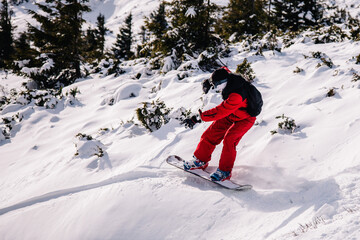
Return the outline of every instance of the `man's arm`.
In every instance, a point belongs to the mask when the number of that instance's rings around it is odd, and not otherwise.
[[[217,106],[211,109],[201,113],[201,119],[204,121],[214,121],[225,117],[236,111],[237,109],[242,108],[246,108],[247,106],[247,102],[246,98],[245,101],[240,94],[235,93],[231,93],[227,99]]]

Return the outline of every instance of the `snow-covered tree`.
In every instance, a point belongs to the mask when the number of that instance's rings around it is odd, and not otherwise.
[[[131,13],[126,17],[124,26],[120,27],[119,32],[117,35],[116,41],[112,49],[115,58],[119,60],[122,59],[126,60],[130,59],[133,55],[133,52],[131,51],[132,41],[133,43],[132,28],[132,15]]]
[[[241,38],[242,36],[259,34],[264,32],[267,26],[266,21],[268,19],[267,14],[265,10],[266,5],[264,0],[230,0],[229,4],[225,10],[223,18],[219,21],[219,25],[217,26],[217,30],[223,37],[228,38],[234,34],[237,39]]]
[[[193,54],[195,52],[201,52],[210,47],[216,47],[220,42],[214,32],[214,25],[216,21],[215,14],[218,8],[215,4],[209,1],[199,0],[175,0],[169,3],[170,7],[168,14],[170,17],[170,29],[167,33],[170,39],[169,44],[173,44],[172,49],[176,49],[177,54],[181,55],[183,53]]]
[[[30,43],[30,41],[27,33],[26,32],[22,32],[18,38],[14,40],[14,58],[16,61],[29,60],[34,56],[36,52],[35,50],[31,48]]]
[[[289,30],[291,31],[295,31],[301,28],[311,26],[317,25],[321,19],[323,15],[323,8],[321,4],[321,0],[273,0],[273,10],[272,14],[273,22],[277,27],[285,31]]]
[[[101,14],[99,14],[99,15],[97,18],[97,24],[96,22],[97,28],[96,27],[95,32],[97,39],[97,50],[99,51],[99,55],[100,59],[102,57],[104,53],[105,39],[106,34],[110,31],[109,29],[105,27],[105,16]]]
[[[82,25],[84,21],[81,13],[90,11],[90,9],[86,4],[87,0],[46,0],[45,3],[39,3],[35,4],[43,11],[44,15],[37,11],[28,10],[35,20],[39,23],[39,27],[37,26],[29,25],[30,39],[36,47],[36,52],[33,63],[30,70],[26,74],[38,83],[39,88],[45,88],[60,87],[63,85],[68,85],[72,83],[81,76],[80,66],[82,57],[81,49],[83,41],[82,36]]]
[[[152,55],[156,55],[156,53],[161,52],[165,53],[169,51],[168,50],[165,46],[168,38],[167,39],[166,33],[169,27],[169,25],[166,18],[166,14],[165,3],[161,2],[157,10],[156,10],[150,14],[150,17],[145,19],[144,34],[143,39],[145,40],[146,36],[145,37],[146,31],[152,36],[150,40],[150,42],[144,43],[146,42],[144,40],[143,48],[149,46],[153,54]]]
[[[304,0],[301,8],[302,10],[301,16],[302,22],[305,26],[313,26],[319,24],[323,17],[324,9],[323,5],[321,0]]]
[[[161,2],[157,10],[151,13],[149,18],[146,18],[145,23],[146,28],[152,33],[153,33],[155,37],[160,39],[167,30],[169,26],[166,18],[165,3]]]
[[[11,14],[12,14],[9,8],[9,5],[7,0],[2,0],[1,2],[0,15],[0,68],[2,68],[6,66],[9,62],[11,58],[11,56],[13,52],[13,39],[12,32],[13,28],[11,22]]]
[[[89,28],[86,32],[85,43],[84,51],[86,52],[86,57],[91,60],[95,58],[99,60],[104,57],[105,35],[106,37],[107,32],[109,32],[109,29],[105,27],[105,19],[104,15],[100,14],[99,14],[97,18],[97,22],[96,23],[97,27],[94,29]]]

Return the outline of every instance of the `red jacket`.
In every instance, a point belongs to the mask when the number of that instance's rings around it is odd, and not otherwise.
[[[228,116],[228,119],[233,122],[239,121],[244,119],[251,118],[255,121],[256,117],[252,117],[247,113],[245,109],[247,106],[247,99],[244,100],[240,94],[236,93],[231,93],[227,99],[225,100],[219,105],[211,109],[206,111],[201,114],[201,119],[204,121],[215,121],[224,118]]]

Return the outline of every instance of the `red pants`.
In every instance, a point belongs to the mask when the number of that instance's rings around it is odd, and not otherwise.
[[[252,127],[254,123],[256,118],[254,117],[235,122],[231,122],[227,117],[213,122],[202,135],[199,143],[193,155],[201,161],[207,162],[211,160],[211,156],[216,146],[223,140],[223,147],[220,159],[219,165],[219,169],[223,171],[232,171],[236,156],[236,147],[239,142],[244,134]]]

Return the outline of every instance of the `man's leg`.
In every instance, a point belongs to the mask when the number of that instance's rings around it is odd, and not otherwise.
[[[233,123],[228,120],[225,118],[223,118],[212,123],[205,131],[202,135],[199,143],[194,153],[194,156],[199,159],[199,160],[204,162],[208,162],[211,160],[211,156],[217,144],[218,145],[222,141],[227,131],[231,126]]]
[[[256,119],[252,120],[246,119],[245,120],[239,121],[234,123],[229,129],[226,133],[224,137],[223,147],[220,159],[219,165],[219,169],[223,171],[230,171],[231,173],[236,157],[236,147],[243,136],[253,125]]]

